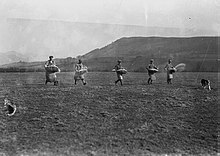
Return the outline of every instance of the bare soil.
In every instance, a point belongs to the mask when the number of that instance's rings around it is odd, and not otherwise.
[[[217,73],[175,73],[173,83],[170,85],[166,84],[166,73],[157,73],[157,81],[151,85],[147,85],[147,73],[129,73],[124,76],[124,86],[115,86],[114,81],[116,77],[115,73],[87,73],[86,78],[88,83],[85,87],[80,81],[76,86],[73,81],[73,73],[63,73],[57,74],[60,82],[58,87],[52,84],[44,85],[45,79],[45,73],[0,73],[0,154],[13,156],[18,155],[84,155],[95,155],[99,156],[106,155],[164,155],[162,154],[175,155],[179,154],[188,155],[217,155],[218,151],[218,126],[219,122],[218,117],[218,90],[219,82]],[[17,111],[13,117],[6,116],[3,110],[4,98],[6,97],[17,106]],[[206,78],[211,80],[212,91],[202,89],[199,83],[201,78]]]

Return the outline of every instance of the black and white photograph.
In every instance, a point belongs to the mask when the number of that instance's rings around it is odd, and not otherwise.
[[[220,75],[219,71],[220,63],[220,0],[0,0],[0,156],[188,156],[209,156],[220,155],[219,148],[219,95]]]

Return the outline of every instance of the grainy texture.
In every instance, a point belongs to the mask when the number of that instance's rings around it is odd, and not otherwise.
[[[0,154],[4,153],[11,156],[18,155],[87,155],[136,155],[187,154],[198,155],[196,154],[216,155],[218,147],[218,100],[218,73],[176,73],[172,86],[166,84],[166,73],[160,73],[156,74],[158,80],[151,85],[147,85],[148,73],[129,73],[125,75],[124,82],[124,86],[115,86],[114,81],[116,77],[115,73],[88,73],[86,77],[88,85],[84,86],[79,82],[77,86],[73,85],[73,73],[61,73],[57,75],[60,82],[59,86],[53,86],[53,84],[44,85],[45,76],[44,73],[0,73],[0,106],[1,110],[0,115]],[[3,104],[5,96],[17,106],[17,111],[14,116],[10,117],[6,116],[3,111]],[[211,80],[212,91],[203,90],[199,83],[201,78],[207,78]]]

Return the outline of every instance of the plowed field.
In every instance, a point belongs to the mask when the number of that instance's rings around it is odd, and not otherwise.
[[[172,85],[166,85],[166,73],[157,73],[157,81],[151,85],[147,85],[147,79],[148,77],[146,73],[128,73],[124,78],[124,86],[115,86],[114,81],[116,77],[115,73],[88,73],[86,77],[88,84],[85,86],[78,82],[77,86],[73,84],[73,73],[63,73],[57,74],[59,79],[59,87],[52,84],[44,85],[45,77],[45,73],[0,73],[0,155],[7,155],[11,156],[18,155],[29,155],[33,156],[44,155],[54,156],[55,155],[77,155],[84,156],[89,155],[99,156],[110,155],[114,156],[118,155],[160,155],[164,154],[173,155],[181,154],[202,155],[216,155],[218,152],[218,103],[219,99],[218,94],[218,73],[175,73]],[[18,107],[14,116],[6,116],[3,110],[4,100],[5,96]],[[212,91],[208,91],[201,88],[199,82],[201,78],[206,78],[211,80]]]

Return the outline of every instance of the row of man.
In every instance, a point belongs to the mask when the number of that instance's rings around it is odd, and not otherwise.
[[[81,80],[84,86],[85,85],[88,83],[85,80],[84,74],[87,72],[87,67],[83,65],[81,60],[79,60],[77,64],[75,66],[75,76],[74,74],[75,85],[76,85],[78,80]],[[152,84],[153,81],[156,80],[155,74],[158,70],[158,66],[157,68],[154,64],[154,60],[152,59],[151,59],[149,64],[147,67],[149,77],[148,80],[148,84]],[[115,82],[115,86],[119,81],[122,86],[123,84],[123,74],[127,73],[125,72],[121,72],[122,70],[126,71],[122,66],[122,61],[120,60],[119,59],[117,65],[115,65],[114,70],[116,72],[117,76],[117,80]],[[174,67],[171,62],[173,61],[170,58],[164,69],[167,71],[167,83],[170,84],[173,77]],[[48,82],[52,82],[55,84],[53,85],[58,85],[58,82],[56,78],[56,72],[52,72],[48,70],[46,70],[46,80],[45,84],[47,84]],[[54,59],[53,61],[53,56],[49,56],[49,60],[45,63],[45,69],[49,68],[50,67],[55,67],[56,65]],[[59,69],[57,68],[58,69],[57,71],[59,72]],[[84,69],[84,72],[81,71]]]

